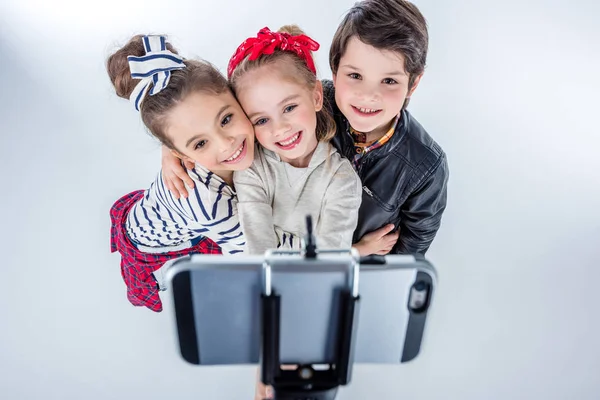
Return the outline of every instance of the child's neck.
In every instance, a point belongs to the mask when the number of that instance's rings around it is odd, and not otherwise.
[[[310,160],[312,160],[312,157],[317,147],[316,145],[312,150],[305,155],[301,157],[297,158],[293,160],[287,160],[282,158],[282,160],[289,164],[293,167],[298,168],[307,168],[310,164]]]
[[[296,168],[307,168],[309,165],[313,155],[316,148],[315,146],[315,149],[314,149],[306,155],[302,157],[297,159],[289,160],[283,159],[283,162],[284,161]]]
[[[280,157],[283,161],[291,165],[296,168],[307,168],[309,165],[313,155],[318,145],[318,140],[314,145],[309,148],[306,154],[301,157],[294,159],[287,159],[281,156]]]
[[[222,179],[226,183],[231,187],[233,187],[233,171],[213,171],[213,173]]]
[[[387,123],[380,126],[369,132],[360,132],[356,129],[355,132],[364,134],[366,137],[366,143],[372,143],[380,139],[389,131],[390,127],[394,124],[395,120],[395,117]]]

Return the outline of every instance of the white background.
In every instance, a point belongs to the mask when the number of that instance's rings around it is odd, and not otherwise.
[[[387,399],[598,399],[600,395],[600,171],[598,113],[600,105],[600,7],[597,1],[416,1],[430,25],[430,50],[426,74],[409,108],[447,152],[451,171],[448,206],[440,232],[428,255],[439,271],[440,282],[422,354],[412,363],[395,367],[356,366],[352,386],[341,390],[339,400]],[[180,399],[252,399],[255,368],[191,368],[178,357],[169,311],[158,314],[129,305],[119,270],[119,255],[109,253],[109,208],[120,195],[148,186],[160,167],[159,144],[147,135],[131,105],[114,94],[103,65],[108,54],[135,33],[167,33],[184,56],[206,58],[224,70],[229,57],[241,41],[262,27],[296,23],[323,45],[317,59],[321,77],[330,77],[327,59],[330,40],[341,18],[354,1],[286,1],[108,0],[90,2],[3,0],[0,4],[0,170],[1,176],[0,399]]]

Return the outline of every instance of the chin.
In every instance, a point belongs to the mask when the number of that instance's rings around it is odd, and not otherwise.
[[[349,119],[348,120],[349,122],[351,127],[355,130],[362,133],[367,133],[372,131],[376,129],[380,124],[376,124],[370,123],[372,124],[367,124],[361,123],[361,121],[356,122]]]
[[[245,162],[241,164],[240,165],[238,169],[239,170],[244,170],[250,167],[251,166],[254,159],[254,157],[250,158],[247,157],[247,160],[243,161]]]
[[[288,151],[282,151],[279,149],[275,149],[271,151],[273,151],[277,154],[283,159],[290,161],[292,161],[298,159],[302,157],[302,153],[298,151],[292,151],[294,152]]]

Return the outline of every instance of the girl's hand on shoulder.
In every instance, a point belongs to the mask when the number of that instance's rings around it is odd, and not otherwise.
[[[162,178],[169,191],[171,192],[176,199],[189,197],[185,184],[192,189],[194,186],[194,182],[182,165],[182,160],[174,155],[170,149],[165,146],[162,146]],[[183,160],[186,169],[194,169],[194,163],[189,161]]]

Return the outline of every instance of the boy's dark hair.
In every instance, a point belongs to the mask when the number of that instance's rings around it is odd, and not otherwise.
[[[428,46],[428,33],[426,20],[416,6],[408,1],[400,0],[365,0],[356,3],[348,12],[339,26],[334,36],[330,49],[329,60],[332,73],[337,74],[340,60],[346,50],[347,44],[350,38],[356,35],[360,41],[381,50],[388,50],[403,54],[405,58],[405,69],[409,76],[409,90],[413,85],[415,80],[425,69]]]

